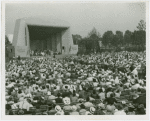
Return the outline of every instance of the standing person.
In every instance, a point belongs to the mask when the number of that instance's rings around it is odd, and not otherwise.
[[[62,54],[65,54],[65,47],[63,45],[62,50]]]
[[[53,58],[55,58],[56,52],[53,53]]]
[[[31,113],[29,112],[30,107],[33,107],[33,105],[31,104],[31,100],[27,98],[27,99],[25,99],[24,101],[19,102],[15,104],[19,107],[19,109],[25,111],[23,112],[25,114]],[[18,112],[19,114],[20,112]],[[21,113],[22,113],[22,112]]]
[[[17,58],[19,62],[21,58],[21,57],[19,55]]]

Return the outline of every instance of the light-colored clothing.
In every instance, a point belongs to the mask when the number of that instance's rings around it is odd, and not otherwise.
[[[15,104],[18,105],[20,109],[27,109],[25,110],[29,111],[29,108],[34,106],[31,105],[33,104],[31,104],[26,101],[23,101]]]
[[[50,95],[48,98],[48,100],[55,100],[57,98],[53,95]]]
[[[88,107],[93,107],[94,105],[90,102],[86,102],[84,103],[85,107],[90,108]]]
[[[120,110],[122,111],[117,111],[113,114],[116,115],[125,115],[127,114],[123,111],[125,110]]]
[[[69,105],[67,105],[63,107],[63,110],[67,111],[71,111],[72,109],[73,108]]]
[[[16,104],[12,104],[14,105],[11,105],[11,109],[18,109],[17,105]]]
[[[71,112],[70,115],[79,115],[79,112],[78,112],[74,111],[76,112]]]
[[[118,97],[119,98],[121,94],[121,92],[117,93],[115,93],[115,97]]]
[[[100,99],[104,100],[105,98],[105,93],[101,92],[103,93],[99,93]]]
[[[111,97],[110,96],[110,94],[114,93],[112,92],[108,92],[107,94],[107,98]]]

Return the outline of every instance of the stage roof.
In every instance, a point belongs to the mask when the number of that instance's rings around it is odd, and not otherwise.
[[[26,24],[28,25],[32,25],[37,26],[35,25],[40,26],[44,26],[59,27],[70,27],[69,23],[66,21],[58,19],[55,19],[51,17],[45,17],[39,16],[41,17],[32,17],[22,18],[18,20],[25,21]]]

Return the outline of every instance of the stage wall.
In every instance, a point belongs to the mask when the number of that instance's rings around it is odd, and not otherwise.
[[[64,22],[64,20],[61,24],[61,21],[57,22],[57,20],[49,21],[49,23],[47,22],[42,21],[42,19],[34,19],[34,20],[31,18],[23,18],[25,19],[20,19],[16,20],[16,24],[15,26],[13,40],[13,45],[15,48],[15,57],[19,56],[22,57],[30,57],[29,50],[30,52],[30,47],[35,49],[34,44],[30,46],[30,35],[28,27],[28,25],[39,26],[50,26],[55,27],[56,25],[57,29],[59,27],[68,28],[56,34],[51,36],[52,37],[47,38],[47,48],[50,48],[51,50],[60,52],[62,51],[62,47],[66,48],[65,49],[62,54],[70,54],[72,53],[70,47],[73,46],[73,41],[71,31],[69,24]],[[37,40],[36,44],[40,49],[42,45],[43,46],[40,42],[37,42],[41,40]],[[17,49],[20,48],[22,49]]]

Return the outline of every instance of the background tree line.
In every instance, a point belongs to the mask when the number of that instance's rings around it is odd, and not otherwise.
[[[118,51],[122,50],[133,51],[143,51],[147,48],[145,48],[146,44],[146,24],[143,19],[138,23],[137,28],[137,30],[134,30],[132,33],[130,30],[126,30],[124,34],[120,31],[119,30],[114,33],[110,30],[105,32],[104,33],[101,37],[101,34],[95,29],[97,28],[93,28],[88,34],[87,37],[82,38],[82,36],[77,34],[75,35],[71,35],[73,36],[73,40],[74,44],[78,45],[79,49],[79,53],[86,53],[97,52],[109,50],[113,50]],[[100,48],[99,44],[99,40],[100,42],[101,40],[103,47]]]

